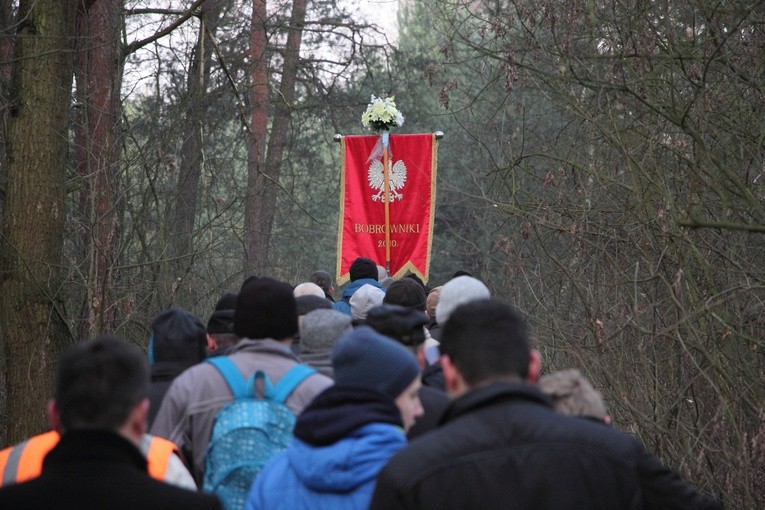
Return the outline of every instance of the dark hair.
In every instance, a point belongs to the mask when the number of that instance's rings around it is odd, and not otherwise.
[[[63,354],[58,363],[54,395],[60,416],[62,426],[66,430],[80,428],[93,428],[115,430],[122,426],[135,406],[148,396],[150,375],[148,362],[142,352],[135,346],[115,335],[105,334],[85,342],[74,345]]]
[[[318,270],[313,273],[309,276],[309,281],[319,286],[325,293],[325,294],[329,294],[332,286],[332,280],[331,275],[326,271],[322,270]]]
[[[519,377],[523,379],[527,378],[530,355],[530,346],[525,321],[515,309],[495,299],[479,299],[457,307],[443,327],[440,347],[441,353],[449,356],[464,378],[466,383],[472,386],[498,378]]]

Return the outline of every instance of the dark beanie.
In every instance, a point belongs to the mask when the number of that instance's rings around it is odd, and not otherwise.
[[[170,308],[160,313],[152,322],[151,357],[153,363],[172,362],[179,362],[189,366],[198,363],[206,357],[206,339],[205,328],[199,319],[189,312],[178,308]]]
[[[425,313],[417,309],[391,304],[383,304],[371,308],[367,314],[365,324],[382,334],[408,346],[418,346],[426,340],[424,326],[429,320]]]
[[[403,278],[407,279],[411,279],[418,283],[425,290],[426,294],[430,292],[431,289],[426,285],[420,277],[413,273],[409,273]]]
[[[332,309],[332,302],[325,298],[313,295],[304,295],[296,298],[297,314],[299,317],[317,309]]]
[[[368,326],[360,326],[339,340],[332,352],[332,362],[335,381],[337,385],[375,390],[395,399],[420,375],[420,368],[413,354],[402,345],[378,333]]]
[[[382,303],[387,304],[398,305],[424,311],[426,306],[427,295],[424,287],[414,279],[408,278],[404,278],[394,282],[389,286]]]
[[[353,261],[349,269],[351,281],[354,281],[365,278],[370,278],[376,281],[378,280],[378,271],[376,263],[369,258],[359,257]]]
[[[226,293],[218,301],[213,312],[210,317],[207,324],[207,333],[211,334],[224,333],[233,333],[233,326],[234,312],[236,304],[237,295],[232,293]]]
[[[244,338],[257,339],[271,338],[277,340],[294,337],[298,331],[296,304],[291,285],[268,277],[260,277],[243,285],[237,297],[234,318],[234,332],[239,336]]]

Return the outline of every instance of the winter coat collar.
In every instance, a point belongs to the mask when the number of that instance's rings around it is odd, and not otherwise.
[[[354,430],[371,423],[384,423],[402,427],[402,421],[399,409],[391,398],[381,393],[371,390],[334,385],[317,396],[298,418],[294,431],[295,437],[308,444],[316,446],[330,445],[351,434]]]
[[[270,338],[260,339],[254,339],[244,338],[232,346],[230,350],[226,352],[226,355],[232,355],[241,352],[251,352],[265,354],[273,354],[291,358],[298,363],[299,359],[292,351],[289,343],[281,342]]]
[[[90,462],[107,464],[117,462],[130,465],[147,474],[147,461],[136,445],[114,432],[103,430],[74,430],[64,433],[61,439],[43,460],[43,473],[50,469],[68,469],[70,463]]]
[[[497,382],[474,389],[454,400],[441,418],[440,425],[474,411],[479,408],[487,407],[510,401],[520,401],[536,403],[549,407],[553,407],[550,399],[534,386],[519,382]]]
[[[343,298],[349,298],[361,287],[366,284],[372,285],[384,291],[387,290],[378,281],[371,278],[361,278],[350,283],[345,289],[342,294]]]

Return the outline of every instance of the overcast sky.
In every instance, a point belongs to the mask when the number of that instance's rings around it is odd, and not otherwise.
[[[397,22],[398,0],[351,0],[352,4],[357,5],[368,21],[373,22],[385,29],[391,39],[397,40]]]

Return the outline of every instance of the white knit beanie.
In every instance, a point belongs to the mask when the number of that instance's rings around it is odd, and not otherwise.
[[[439,325],[443,325],[447,322],[452,312],[459,306],[468,302],[480,299],[489,298],[490,293],[487,287],[479,280],[470,276],[459,276],[446,283],[441,290],[440,295],[436,309],[436,319]]]

